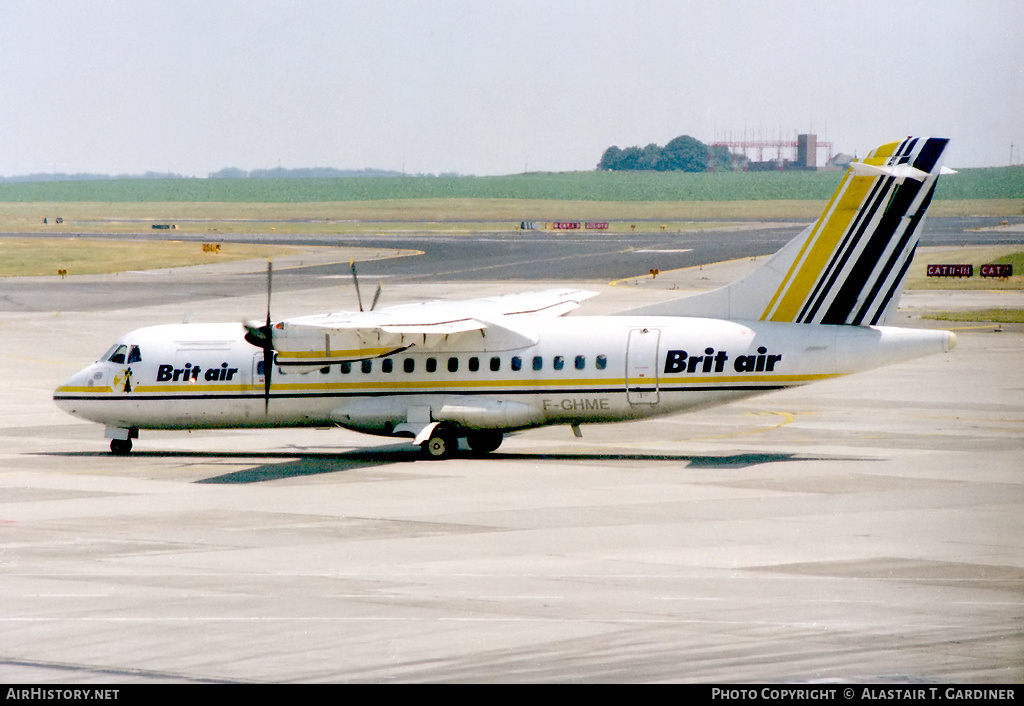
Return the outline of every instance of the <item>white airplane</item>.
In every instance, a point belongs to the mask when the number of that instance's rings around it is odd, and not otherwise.
[[[266,322],[162,325],[138,329],[120,338],[100,360],[78,372],[56,389],[53,400],[65,412],[105,425],[113,454],[128,454],[140,429],[178,429],[339,426],[375,435],[410,438],[431,459],[457,454],[459,438],[478,454],[495,450],[508,432],[555,424],[569,425],[578,437],[580,425],[635,420],[705,408],[764,393],[840,376],[953,348],[957,339],[952,332],[890,327],[919,235],[919,229],[940,174],[952,172],[940,164],[948,139],[910,138],[881,146],[849,169],[819,220],[746,277],[722,289],[607,316],[561,318],[595,293],[577,290],[552,290],[456,302],[435,302],[271,321],[269,265]]]

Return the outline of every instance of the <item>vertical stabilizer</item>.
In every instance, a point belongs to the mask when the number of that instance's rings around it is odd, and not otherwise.
[[[872,325],[888,323],[894,314],[920,233],[919,229],[943,169],[941,157],[949,140],[941,138],[909,138],[880,146],[860,162],[852,164],[818,221],[746,277],[718,290],[624,313],[709,317],[731,319],[826,324]]]

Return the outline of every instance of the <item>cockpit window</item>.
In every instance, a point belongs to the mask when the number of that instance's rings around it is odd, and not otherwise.
[[[125,364],[126,360],[126,355],[128,351],[128,345],[118,345],[109,356],[106,360],[119,364]]]
[[[141,362],[141,354],[140,350],[138,346],[131,346],[127,362],[130,364],[132,363]]]

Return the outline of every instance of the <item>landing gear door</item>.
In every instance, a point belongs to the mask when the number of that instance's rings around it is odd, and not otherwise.
[[[643,328],[631,330],[628,338],[626,358],[626,381],[628,402],[632,405],[655,405],[659,402],[658,379],[658,350],[660,330]]]

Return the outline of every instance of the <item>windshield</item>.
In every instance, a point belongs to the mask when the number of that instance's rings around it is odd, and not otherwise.
[[[107,361],[120,364],[124,364],[126,359],[125,357],[128,350],[127,346],[122,344],[114,347],[106,358]]]
[[[102,356],[100,360],[111,362],[117,364],[128,364],[140,362],[142,360],[141,351],[138,346],[123,344],[116,344]]]

